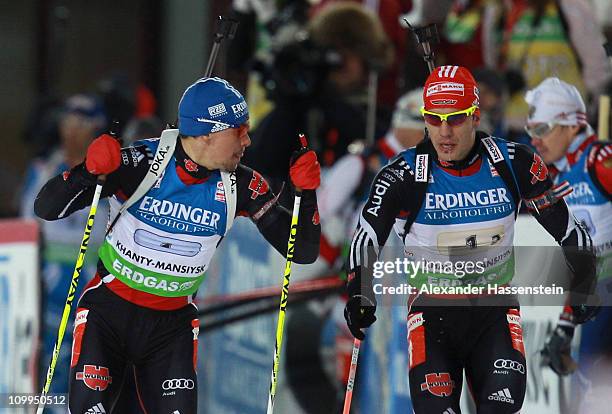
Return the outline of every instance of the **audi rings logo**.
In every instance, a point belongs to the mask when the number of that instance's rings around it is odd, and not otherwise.
[[[525,370],[524,365],[518,362],[512,360],[502,359],[497,359],[494,363],[494,367],[500,369],[507,369],[516,371],[522,374],[525,374]]]
[[[191,379],[187,379],[181,378],[179,379],[170,379],[163,381],[162,386],[163,390],[186,389],[193,389],[195,385],[194,381]]]

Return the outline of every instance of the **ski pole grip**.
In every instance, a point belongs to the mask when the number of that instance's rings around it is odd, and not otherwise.
[[[299,135],[299,139],[301,146],[301,148],[307,148],[308,146],[308,144],[306,136],[304,134],[300,133]]]
[[[121,145],[121,139],[118,135],[119,128],[120,122],[116,119],[114,120],[113,120],[109,129],[108,134],[110,135],[117,140]],[[106,179],[106,175],[99,175],[97,178],[96,184],[99,185],[104,185]]]

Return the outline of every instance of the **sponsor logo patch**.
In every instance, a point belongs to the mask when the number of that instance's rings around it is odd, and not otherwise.
[[[209,115],[214,118],[223,115],[227,113],[226,107],[225,107],[224,103],[219,103],[221,104],[218,104],[208,108]]]
[[[408,334],[416,328],[422,325],[424,321],[422,312],[418,312],[418,313],[413,314],[409,317],[408,322]]]
[[[110,376],[108,367],[89,365],[84,365],[82,372],[76,372],[76,379],[84,382],[87,387],[93,390],[99,391],[103,391],[107,389],[108,385],[112,383],[112,376]]]
[[[496,163],[503,160],[503,156],[499,148],[493,141],[491,138],[488,137],[481,140],[484,143],[485,147],[489,153],[493,162]]]
[[[509,332],[511,339],[513,348],[525,355],[524,343],[522,333],[521,319],[519,311],[516,309],[509,309],[507,313],[507,317]]]
[[[320,218],[319,213],[317,208],[314,213],[312,219],[313,226],[314,225],[319,225],[320,223]]]
[[[168,391],[166,390],[187,389],[194,389],[196,383],[192,379],[178,378],[172,379],[166,379],[162,384],[162,389]]]
[[[503,388],[505,389],[492,393],[488,398],[488,399],[494,401],[498,401],[512,404],[514,403],[514,399],[512,397],[508,388]]]
[[[530,172],[532,175],[531,184],[535,184],[539,181],[545,181],[548,175],[548,171],[546,166],[541,158],[538,154],[534,153],[534,159],[532,164],[530,168]]]
[[[449,106],[457,104],[458,101],[457,100],[449,99],[442,99],[438,100],[433,100],[429,101],[434,105],[436,105],[440,106],[445,105]]]
[[[106,414],[106,412],[102,404],[103,403],[98,403],[86,411],[85,414]]]
[[[199,169],[197,164],[191,160],[186,158],[185,160],[184,158],[184,164],[187,171],[192,172],[197,172]]]
[[[368,207],[367,212],[372,215],[378,217],[378,211],[381,207],[383,198],[391,184],[380,178],[378,178],[375,182],[370,196],[370,200],[367,205],[373,205],[370,207]]]
[[[425,382],[420,385],[421,391],[428,391],[432,394],[439,397],[449,397],[452,393],[454,386],[454,382],[451,378],[449,373],[431,373],[425,375]]]
[[[87,318],[89,310],[87,309],[82,309],[84,310],[79,310],[76,315],[74,324],[75,328],[78,326],[87,322]]]
[[[522,374],[525,374],[525,368],[523,364],[513,360],[505,359],[497,359],[494,363],[494,367],[498,369],[511,370],[516,371]]]
[[[214,199],[217,201],[221,202],[225,202],[226,201],[225,194],[224,186],[222,181],[218,181],[220,182],[217,182],[215,194]]]
[[[253,175],[248,187],[252,191],[251,198],[254,201],[258,196],[268,193],[269,189],[268,185],[264,178],[257,172],[253,170]]]
[[[464,96],[465,92],[465,88],[462,83],[452,82],[444,82],[435,82],[430,85],[427,89],[426,94],[427,97],[438,94],[447,94],[460,96]]]
[[[241,101],[240,103],[232,105],[231,107],[233,112],[236,116],[236,118],[238,118],[243,115],[247,108],[247,105],[245,101]]]
[[[415,182],[427,182],[428,168],[428,154],[418,154],[416,157],[416,167]]]

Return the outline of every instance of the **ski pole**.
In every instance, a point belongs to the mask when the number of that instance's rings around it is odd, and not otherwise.
[[[424,53],[423,58],[427,65],[430,73],[435,69],[435,55],[431,47],[432,44],[439,43],[439,38],[436,24],[431,24],[424,27],[414,27],[404,18],[404,22],[408,28],[412,31],[415,36],[418,43],[422,46]]]
[[[286,260],[279,310],[275,340],[275,345],[274,358],[271,376],[271,380],[267,410],[267,414],[272,414],[273,410],[277,386],[280,357],[282,346],[285,316],[286,316],[286,309],[288,298],[291,268],[294,252],[298,221],[299,212],[301,201],[301,191],[296,190],[293,208],[287,249]],[[300,133],[299,138],[303,149],[307,147],[306,137]]]
[[[214,41],[204,74],[204,77],[210,77],[212,72],[221,43],[225,38],[232,39],[234,38],[237,30],[238,23],[237,19],[219,16],[218,21],[219,19],[218,29],[215,34]]]
[[[355,337],[354,341],[348,379],[347,384],[344,403],[343,414],[349,414],[350,410],[353,393],[356,372],[361,341]]]
[[[58,330],[57,338],[54,346],[51,360],[47,372],[44,386],[41,393],[40,403],[37,408],[37,414],[42,414],[46,403],[46,397],[49,391],[54,372],[56,366],[71,310],[79,280],[85,259],[85,255],[87,251],[101,193],[106,177],[100,174],[97,179],[95,190],[79,251],[73,272],[71,281]],[[116,138],[116,127],[118,122],[114,121],[109,134]]]

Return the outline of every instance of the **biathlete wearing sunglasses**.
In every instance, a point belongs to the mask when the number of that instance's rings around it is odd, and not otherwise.
[[[529,205],[540,224],[564,247],[584,247],[580,254],[564,249],[568,263],[579,272],[574,279],[590,282],[594,277],[594,259],[589,236],[569,212],[561,193],[555,189],[542,160],[527,147],[475,132],[479,122],[479,97],[475,80],[466,68],[455,66],[442,66],[434,70],[425,83],[423,114],[430,141],[430,166],[423,172],[427,161],[416,147],[404,151],[377,174],[351,244],[349,259],[348,301],[345,310],[348,327],[356,338],[364,338],[362,330],[375,322],[376,296],[373,286],[371,267],[393,228],[402,241],[406,256],[414,262],[442,263],[468,259],[478,261],[479,247],[489,247],[483,254],[500,259],[494,263],[485,260],[483,272],[463,273],[429,268],[418,270],[405,279],[415,287],[474,285],[508,285],[514,274],[512,246],[515,218],[519,203],[495,166],[504,162],[518,190],[516,194]],[[516,413],[521,409],[525,393],[527,370],[518,302],[514,296],[506,297],[502,303],[495,294],[487,296],[483,295],[436,295],[429,292],[409,296],[408,339],[410,391],[415,413],[460,412],[459,403],[464,369],[479,413]],[[423,201],[413,202],[422,182],[427,182]],[[576,307],[586,320],[595,307]],[[475,300],[487,306],[472,306]]]

